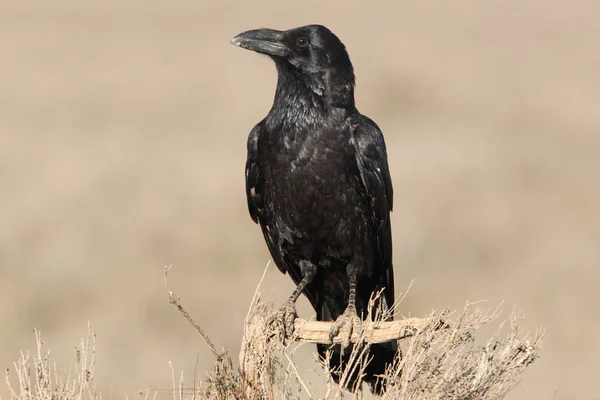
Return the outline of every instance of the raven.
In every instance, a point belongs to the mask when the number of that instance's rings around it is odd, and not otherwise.
[[[384,138],[377,124],[357,111],[354,98],[355,77],[349,56],[343,43],[326,26],[310,25],[284,31],[260,29],[243,32],[232,39],[234,45],[270,56],[274,61],[279,75],[273,105],[267,116],[252,129],[247,141],[246,182],[247,203],[251,217],[260,226],[271,255],[280,270],[290,275],[297,287],[278,315],[277,320],[286,337],[291,334],[296,313],[295,303],[301,293],[305,294],[316,312],[318,321],[335,321],[330,338],[342,331],[345,335],[342,345],[333,346],[330,368],[334,371],[347,364],[352,345],[348,344],[352,332],[362,332],[362,319],[367,316],[370,297],[375,292],[380,292],[384,307],[391,307],[394,301],[394,291],[390,215],[393,193]],[[396,343],[371,344],[364,379],[375,393],[382,393],[385,385],[378,376],[383,374],[398,352]],[[356,390],[357,374],[347,384],[347,389]],[[319,354],[323,358],[330,346],[318,345]],[[339,382],[339,374],[332,372],[334,379]]]

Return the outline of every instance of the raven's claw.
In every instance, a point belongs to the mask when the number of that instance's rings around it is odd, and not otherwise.
[[[359,336],[361,336],[363,329],[361,320],[358,316],[355,307],[348,307],[342,315],[335,320],[333,326],[330,330],[329,335],[330,342],[333,343],[334,339],[341,331],[343,335],[341,344],[344,349],[349,345],[353,333],[355,333]]]
[[[288,301],[283,305],[274,318],[272,322],[278,331],[279,337],[281,342],[285,344],[285,338],[291,338],[294,332],[294,322],[297,316],[296,307],[294,302]]]

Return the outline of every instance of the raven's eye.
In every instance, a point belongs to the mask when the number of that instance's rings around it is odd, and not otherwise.
[[[297,46],[301,47],[305,47],[309,44],[309,40],[305,37],[299,37],[296,41]]]

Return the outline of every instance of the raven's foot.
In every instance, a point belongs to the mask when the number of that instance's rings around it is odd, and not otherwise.
[[[344,313],[335,320],[333,326],[330,330],[329,335],[330,342],[333,343],[334,338],[342,331],[342,348],[349,346],[352,334],[355,333],[359,336],[361,336],[363,330],[362,321],[358,316],[355,307],[350,306],[346,308]]]
[[[294,332],[294,322],[297,316],[296,308],[295,303],[291,301],[287,301],[281,308],[276,315],[272,323],[275,327],[278,332],[281,342],[285,344],[285,338],[291,338]]]

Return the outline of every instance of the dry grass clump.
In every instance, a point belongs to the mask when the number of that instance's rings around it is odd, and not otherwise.
[[[501,309],[491,310],[480,309],[475,305],[468,305],[456,315],[448,330],[436,330],[435,325],[436,316],[435,312],[426,318],[429,322],[413,336],[400,344],[403,350],[403,357],[393,369],[387,373],[386,378],[391,384],[384,398],[421,399],[447,399],[451,400],[470,399],[501,399],[519,382],[525,369],[537,359],[542,343],[543,333],[541,329],[533,334],[520,337],[519,332],[518,316],[514,311],[508,322],[508,332],[504,333],[507,321],[502,322],[494,335],[483,345],[478,345],[474,339],[476,330],[498,319],[501,313]]]
[[[57,371],[56,364],[51,359],[49,350],[44,350],[40,331],[35,331],[37,350],[34,354],[21,352],[20,358],[13,364],[16,378],[11,377],[10,369],[6,370],[6,381],[10,394],[11,400],[101,400],[101,395],[96,392],[96,385],[93,379],[96,362],[95,341],[95,336],[92,332],[89,325],[87,336],[81,339],[80,345],[76,350],[76,363],[69,368],[66,376],[61,376]]]
[[[387,313],[394,310],[375,310],[375,315],[366,320],[362,336],[352,336],[352,342],[357,344],[352,361],[341,374],[341,382],[349,378],[356,369],[361,374],[365,366],[365,357],[370,343],[397,338],[403,355],[382,378],[387,382],[387,390],[383,397],[391,399],[401,398],[407,400],[462,399],[466,400],[503,398],[520,380],[525,369],[535,361],[542,344],[543,332],[541,328],[532,335],[520,336],[517,313],[513,312],[509,320],[501,323],[495,334],[483,345],[477,344],[474,337],[478,329],[497,320],[501,313],[500,308],[486,310],[476,303],[466,305],[460,313],[451,311],[433,312],[425,318],[412,318],[389,322],[383,322]],[[299,346],[298,342],[320,342],[330,323],[297,319],[295,337],[286,347],[278,340],[279,334],[269,323],[278,310],[272,303],[261,301],[258,287],[245,321],[238,371],[234,369],[232,361],[228,354],[221,355],[197,394],[204,398],[231,399],[315,398],[294,365],[293,354]],[[328,360],[322,362],[327,387],[325,399],[340,399],[344,390],[332,382],[327,368]],[[359,390],[354,396],[362,395]]]

